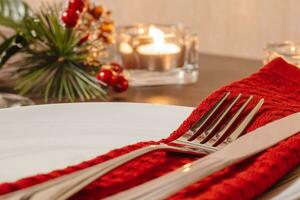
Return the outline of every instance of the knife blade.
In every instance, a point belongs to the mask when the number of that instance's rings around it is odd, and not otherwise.
[[[186,187],[210,175],[231,165],[242,161],[275,145],[281,141],[286,139],[300,131],[300,112],[299,112],[270,123],[251,132],[241,137],[237,140],[219,151],[184,166],[166,175],[160,177],[128,190],[106,198],[106,199],[110,200],[129,199],[127,200],[138,199],[144,200],[151,199],[164,199],[176,193]]]

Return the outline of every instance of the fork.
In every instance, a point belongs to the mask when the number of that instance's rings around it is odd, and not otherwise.
[[[230,96],[230,92],[227,92],[197,121],[192,126],[190,129],[177,139],[169,143],[162,143],[148,146],[91,167],[38,185],[33,187],[15,192],[2,197],[0,195],[0,199],[29,200],[47,199],[56,200],[62,200],[70,197],[92,182],[106,174],[119,166],[124,164],[136,158],[153,151],[162,150],[181,153],[197,155],[206,155],[217,151],[238,138],[249,124],[263,104],[264,99],[261,99],[255,106],[243,119],[241,123],[232,131],[230,135],[227,135],[230,130],[240,117],[249,104],[253,100],[253,96],[248,97],[247,99],[230,118],[226,120],[230,112],[241,98],[243,94],[239,94],[230,101],[228,97]]]

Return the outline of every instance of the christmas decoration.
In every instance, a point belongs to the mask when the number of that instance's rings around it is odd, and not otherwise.
[[[108,86],[112,86],[114,85],[116,81],[116,77],[111,70],[107,69],[101,69],[99,73],[97,74],[97,78],[98,80],[103,82],[107,84]]]
[[[79,20],[80,14],[77,10],[69,9],[63,13],[62,20],[68,29],[69,28],[74,28],[77,24]]]
[[[119,75],[116,80],[116,82],[114,86],[113,86],[115,91],[118,92],[123,92],[127,90],[129,85],[128,82],[128,80],[123,76]]]
[[[84,0],[70,0],[69,3],[69,9],[75,10],[81,12],[83,11],[86,6],[86,1]]]
[[[117,63],[111,63],[112,69],[114,71],[117,73],[122,73],[123,72],[123,68]]]
[[[97,75],[97,79],[102,82],[106,84],[109,88],[110,85],[114,90],[116,92],[123,92],[127,90],[129,85],[128,81],[123,73],[123,69],[119,64],[115,63],[111,63],[111,64],[103,66],[99,71]]]
[[[63,100],[74,101],[78,98],[82,101],[97,97],[105,99],[108,93],[109,85],[117,92],[124,91],[128,88],[128,82],[122,74],[122,67],[115,63],[108,65],[102,62],[103,58],[109,54],[107,47],[113,43],[114,29],[114,23],[111,18],[112,13],[99,6],[92,4],[87,0],[71,0],[66,4],[66,8],[62,10],[56,6],[47,6],[38,13],[34,13],[27,4],[20,0],[0,0],[0,25],[4,26],[11,29],[16,33],[12,36],[7,38],[2,34],[4,41],[0,46],[0,68],[4,65],[16,54],[21,53],[22,55],[14,64],[19,67],[16,73],[18,77],[16,88],[19,93],[23,95],[42,95],[47,103],[49,98],[55,98],[61,101]],[[110,66],[108,70],[104,66]],[[119,76],[123,77],[122,81]]]

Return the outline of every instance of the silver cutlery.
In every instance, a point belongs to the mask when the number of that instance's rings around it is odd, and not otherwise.
[[[166,199],[186,187],[217,171],[224,169],[226,167],[244,160],[273,146],[283,140],[299,132],[300,130],[300,112],[268,124],[251,132],[241,137],[237,140],[218,151],[203,158],[186,165],[170,173],[138,186],[110,197],[106,198],[106,200],[151,200],[153,199],[157,200]],[[294,197],[299,195],[296,194]]]
[[[242,94],[239,94],[232,99],[229,100],[230,92],[228,92],[220,99],[185,133],[180,137],[170,143],[162,143],[145,147],[119,157],[110,160],[80,171],[64,176],[55,179],[41,184],[0,197],[0,199],[28,200],[43,199],[59,200],[66,199],[70,197],[92,182],[119,166],[147,153],[158,150],[163,150],[188,154],[203,155],[213,153],[223,148],[237,139],[243,132],[263,104],[264,100],[260,99],[258,103],[247,114],[234,130],[228,135],[227,135],[229,131],[242,115],[249,104],[253,100],[253,96],[248,97],[242,104],[241,106],[237,106],[237,111],[233,112],[232,109],[241,100]]]

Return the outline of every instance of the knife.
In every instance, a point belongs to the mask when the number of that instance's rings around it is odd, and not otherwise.
[[[109,200],[121,200],[125,199],[129,200],[138,199],[145,200],[160,199],[164,199],[178,192],[188,186],[210,175],[231,165],[242,161],[275,145],[281,141],[286,139],[300,131],[300,112],[299,112],[270,123],[251,132],[241,137],[221,150],[184,166],[166,175],[160,177],[128,190],[106,198]]]

